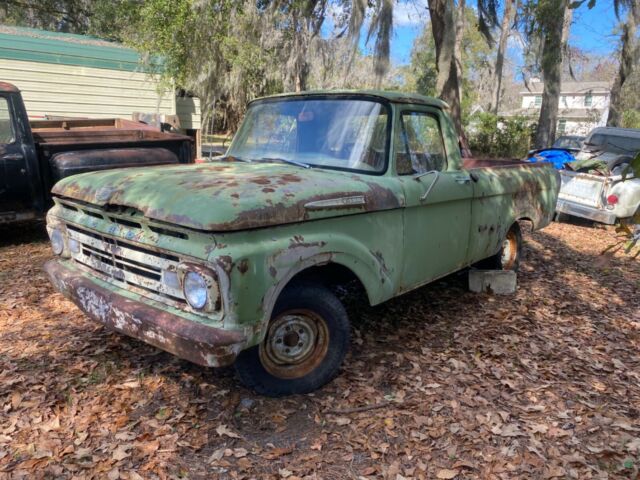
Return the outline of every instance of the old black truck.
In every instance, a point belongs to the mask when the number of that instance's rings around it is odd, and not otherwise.
[[[171,133],[164,133],[142,123],[118,119],[90,120],[86,119],[30,122],[19,90],[12,84],[0,82],[0,224],[11,223],[35,218],[43,214],[52,204],[50,193],[51,187],[62,178],[82,172],[126,167],[186,163],[193,163],[195,156],[193,141],[190,137]]]

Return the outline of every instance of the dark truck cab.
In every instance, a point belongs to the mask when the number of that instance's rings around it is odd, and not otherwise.
[[[0,224],[12,223],[35,218],[44,214],[52,204],[50,192],[52,186],[62,178],[84,172],[117,168],[184,163],[192,163],[196,157],[193,141],[190,137],[171,133],[165,133],[142,123],[118,119],[78,119],[30,122],[19,89],[11,84],[0,81]]]

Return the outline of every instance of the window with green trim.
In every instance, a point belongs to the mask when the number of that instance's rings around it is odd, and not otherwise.
[[[593,102],[593,100],[591,92],[588,92],[585,96],[584,102],[584,106],[587,107],[591,107]]]
[[[567,120],[565,119],[560,119],[558,123],[558,127],[557,131],[558,135],[564,135],[566,132],[566,128]]]

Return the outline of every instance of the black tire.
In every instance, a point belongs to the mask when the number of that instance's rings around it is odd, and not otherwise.
[[[318,284],[305,283],[284,289],[276,303],[265,339],[261,344],[241,352],[235,363],[236,371],[244,385],[262,395],[275,397],[312,392],[332,380],[337,374],[350,345],[350,324],[344,307],[338,298],[328,289]],[[298,359],[289,357],[299,350],[304,354]],[[304,356],[305,349],[310,348],[309,352]],[[291,343],[291,335],[295,336]],[[304,343],[304,348],[298,348]],[[290,352],[288,347],[295,352]]]
[[[479,265],[481,268],[499,270],[505,270],[518,271],[522,254],[522,245],[523,243],[521,230],[518,223],[514,223],[507,233],[500,249],[497,254],[482,261]]]

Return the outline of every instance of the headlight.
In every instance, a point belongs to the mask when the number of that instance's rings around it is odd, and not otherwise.
[[[64,239],[62,234],[60,230],[53,228],[50,235],[51,246],[54,254],[59,255],[63,254],[64,248]]]
[[[203,276],[195,272],[191,271],[185,274],[183,282],[183,290],[185,298],[191,307],[200,310],[206,306],[208,298],[208,293],[207,284]]]

